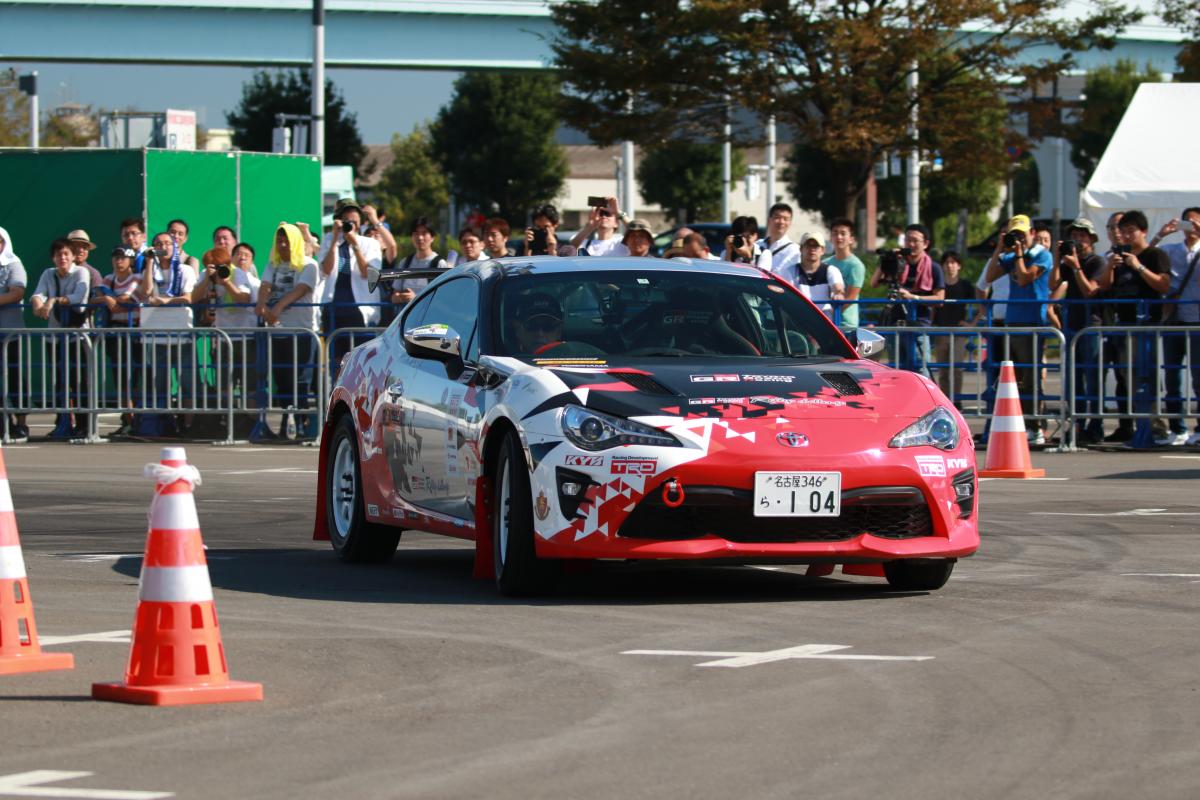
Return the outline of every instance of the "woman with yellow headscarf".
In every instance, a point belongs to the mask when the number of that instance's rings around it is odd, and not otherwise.
[[[303,234],[296,225],[281,222],[276,232],[268,263],[263,272],[256,311],[268,329],[275,329],[269,334],[270,342],[274,391],[267,395],[267,407],[305,409],[309,407],[310,384],[314,371],[314,338],[310,334],[318,331],[319,318],[320,276],[317,262],[307,255]],[[316,431],[316,420],[306,427]]]

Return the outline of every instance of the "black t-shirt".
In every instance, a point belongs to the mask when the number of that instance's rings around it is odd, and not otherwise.
[[[1136,269],[1121,264],[1115,268],[1110,296],[1115,299],[1127,300],[1132,299],[1158,300],[1162,298],[1162,294],[1156,291],[1145,282]],[[1156,247],[1148,247],[1136,256],[1141,265],[1151,272],[1158,274],[1170,274],[1170,263],[1168,254]],[[1126,303],[1113,304],[1116,321],[1122,324],[1137,324],[1137,303]],[[1155,322],[1161,318],[1161,305],[1151,309],[1150,320]]]
[[[1060,274],[1067,286],[1065,298],[1068,302],[1066,310],[1067,329],[1075,331],[1093,325],[1102,325],[1101,303],[1080,302],[1088,299],[1082,293],[1075,275],[1065,262],[1060,262]],[[1094,252],[1080,261],[1081,274],[1095,283],[1104,270],[1105,261],[1103,257]]]
[[[949,326],[956,326],[968,317],[968,311],[970,307],[966,302],[954,302],[935,307],[933,317],[933,324],[940,327]],[[954,284],[945,284],[945,301],[971,301],[975,299],[974,285],[960,277]]]

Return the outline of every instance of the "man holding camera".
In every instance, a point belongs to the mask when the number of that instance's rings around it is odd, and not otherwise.
[[[1104,258],[1094,251],[1099,237],[1092,223],[1085,217],[1080,217],[1069,224],[1065,230],[1066,238],[1058,243],[1050,279],[1050,290],[1057,293],[1064,284],[1066,291],[1063,334],[1069,343],[1080,330],[1103,324],[1103,303],[1094,302],[1101,294],[1099,280],[1105,268]],[[1071,350],[1064,354],[1063,378],[1074,371],[1076,391],[1083,393],[1076,403],[1075,412],[1082,414],[1099,414],[1103,412],[1102,389],[1098,380],[1098,361],[1100,357],[1100,339],[1095,336],[1087,336],[1080,338],[1074,350],[1074,363],[1069,363]],[[1103,440],[1103,419],[1098,416],[1077,423],[1075,435],[1078,444],[1096,444]]]
[[[1113,310],[1118,326],[1155,325],[1161,320],[1162,307],[1157,302],[1170,290],[1170,259],[1164,251],[1150,245],[1147,239],[1148,221],[1144,213],[1137,209],[1123,212],[1118,225],[1122,244],[1115,244],[1099,281],[1100,288],[1109,292],[1111,300],[1124,301],[1113,303]],[[1125,372],[1125,364],[1133,363],[1136,380],[1140,387],[1135,393],[1150,397],[1152,379],[1157,390],[1157,381],[1152,369],[1153,357],[1151,350],[1153,339],[1138,336],[1133,343],[1137,350],[1136,354],[1129,351],[1129,338],[1122,336],[1115,339],[1117,372]],[[1119,420],[1118,429],[1105,440],[1110,441],[1128,441],[1133,438],[1135,429],[1132,418],[1124,417]],[[1129,392],[1119,392],[1118,403],[1127,405],[1124,401]]]
[[[893,288],[897,300],[942,301],[945,296],[945,281],[943,268],[927,253],[931,243],[931,235],[927,227],[916,222],[907,226],[904,232],[904,247],[891,251],[876,251],[881,255],[880,266],[872,275],[871,286],[876,287],[887,285]],[[919,372],[932,379],[928,365],[931,360],[931,348],[928,334],[921,334],[898,354],[901,369]],[[917,303],[912,323],[923,328],[932,325],[933,305],[927,302]]]
[[[1010,278],[1010,294],[1006,311],[1006,324],[1011,327],[1044,327],[1047,323],[1046,306],[1049,299],[1049,274],[1053,267],[1053,260],[1049,250],[1035,242],[1030,217],[1022,214],[1010,218],[986,267],[987,280],[994,281],[1006,273]],[[1032,398],[1035,393],[1040,396],[1041,343],[1035,335],[1018,335],[1009,340],[1009,355],[1014,362],[1020,395]],[[1026,427],[1031,444],[1045,444],[1045,439],[1039,423],[1027,418]],[[1032,410],[1038,412],[1040,405]]]
[[[535,209],[531,214],[532,225],[525,230],[524,255],[533,256],[551,255],[563,257],[575,256],[575,248],[570,245],[559,245],[556,234],[560,219],[558,211],[554,205],[546,204]]]
[[[352,198],[342,198],[336,202],[332,230],[324,236],[317,258],[323,285],[320,295],[320,303],[325,307],[324,328],[327,335],[338,329],[345,328],[372,327],[380,319],[379,293],[370,291],[367,278],[369,268],[382,269],[382,250],[378,241],[362,233],[362,209]],[[354,345],[349,336],[333,337],[330,364],[335,371],[344,355]]]
[[[1183,241],[1165,245],[1159,248],[1169,256],[1171,272],[1171,286],[1167,298],[1176,302],[1164,306],[1163,325],[1200,326],[1200,272],[1196,269],[1200,258],[1200,207],[1190,207],[1183,211],[1180,218],[1169,220],[1151,241],[1151,246],[1177,231],[1183,233]],[[1184,362],[1188,358],[1194,397],[1200,395],[1200,331],[1186,334],[1165,334],[1163,338],[1164,385],[1170,433],[1155,443],[1175,446],[1200,443],[1200,425],[1189,437],[1186,425],[1187,410],[1182,403],[1182,385]]]

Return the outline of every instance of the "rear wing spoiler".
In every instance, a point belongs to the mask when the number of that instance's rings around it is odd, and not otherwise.
[[[408,279],[431,279],[446,273],[447,269],[432,269],[404,270],[396,269],[380,270],[369,266],[367,273],[368,291],[373,293],[381,282]]]

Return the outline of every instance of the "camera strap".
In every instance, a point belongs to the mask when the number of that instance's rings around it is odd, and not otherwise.
[[[1171,300],[1177,300],[1185,290],[1194,273],[1197,262],[1200,258],[1200,250],[1191,254],[1186,272],[1177,289],[1169,294],[1166,299]],[[1178,303],[1163,303],[1161,321],[1165,323],[1173,321],[1178,313]]]

